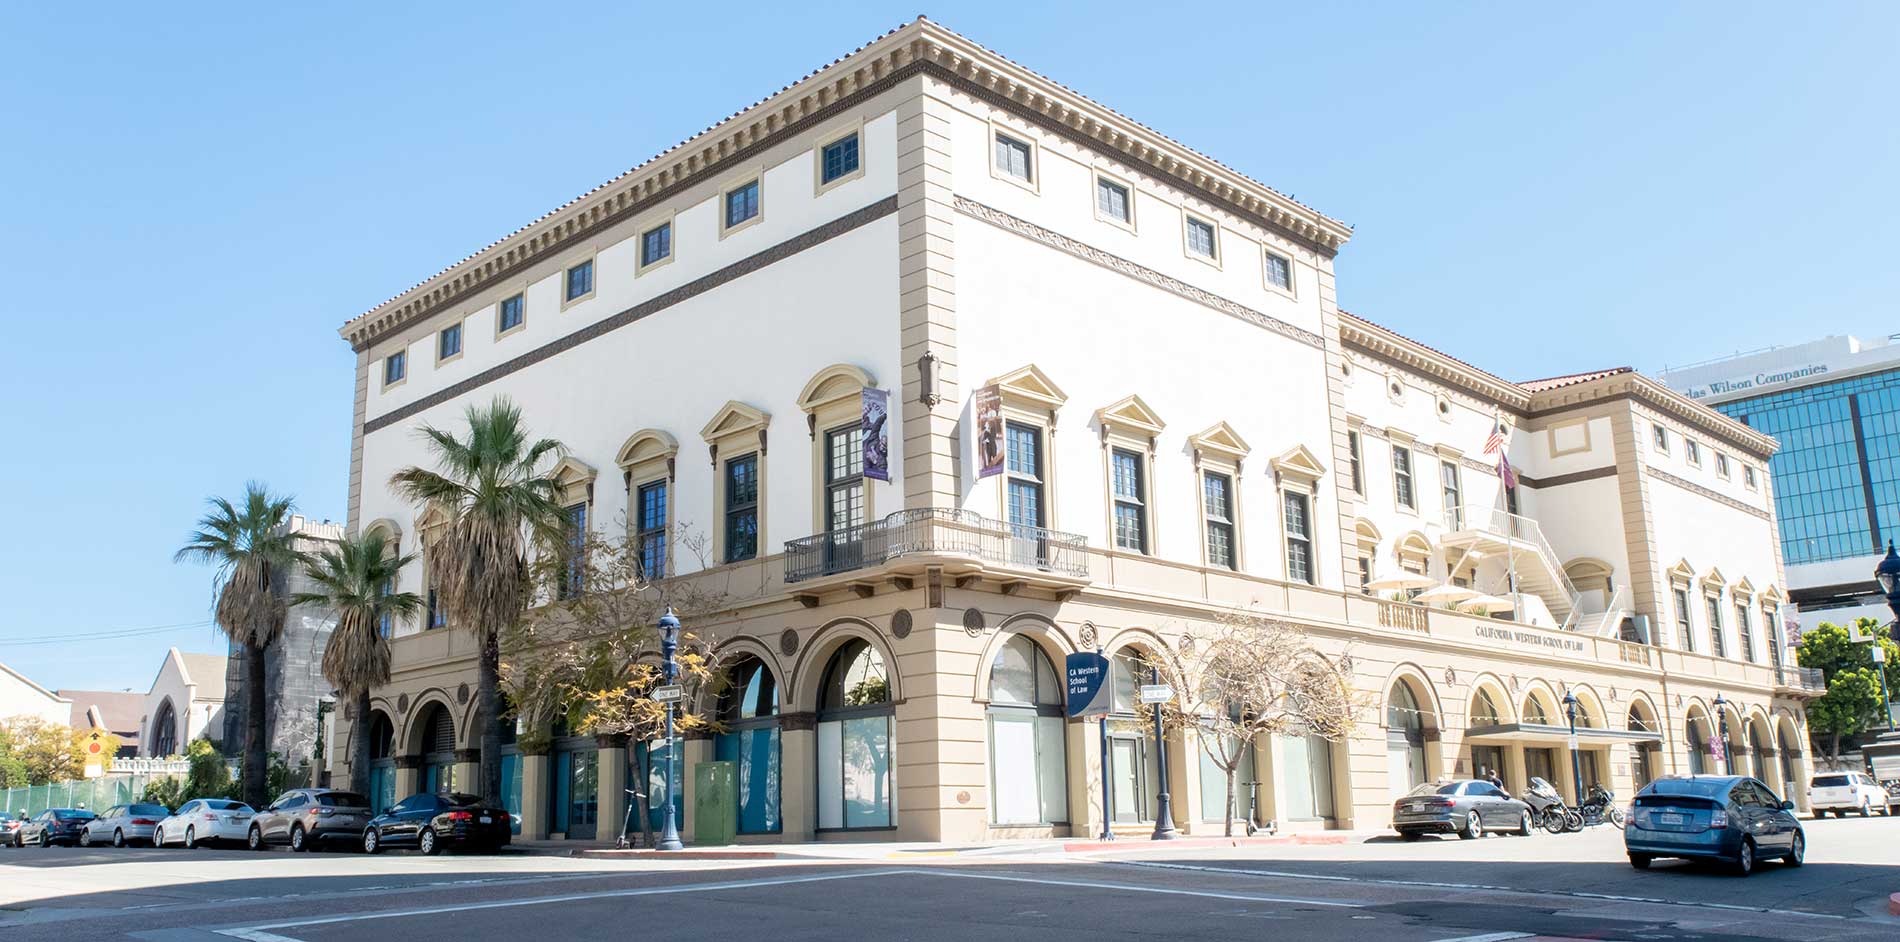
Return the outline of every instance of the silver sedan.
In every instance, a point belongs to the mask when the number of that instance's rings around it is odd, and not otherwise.
[[[1427,833],[1455,833],[1464,840],[1480,837],[1488,830],[1500,830],[1527,836],[1532,833],[1533,817],[1529,805],[1508,795],[1488,782],[1479,780],[1459,780],[1420,785],[1394,802],[1393,826],[1404,840],[1415,840]]]
[[[124,847],[128,842],[149,843],[157,824],[171,814],[170,810],[161,805],[149,803],[134,804],[113,806],[86,824],[79,838],[80,846],[88,846],[109,843],[116,847]]]

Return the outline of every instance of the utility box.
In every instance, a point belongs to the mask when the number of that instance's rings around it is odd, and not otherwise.
[[[697,763],[694,768],[694,843],[703,846],[719,846],[733,843],[736,834],[737,820],[736,763],[729,761],[712,761]]]

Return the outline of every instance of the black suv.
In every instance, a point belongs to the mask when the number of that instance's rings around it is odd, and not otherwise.
[[[261,850],[272,844],[286,844],[294,851],[307,851],[325,842],[344,842],[353,846],[359,841],[370,815],[370,800],[354,792],[317,788],[288,790],[268,807],[255,814],[248,833],[247,844],[251,850]]]

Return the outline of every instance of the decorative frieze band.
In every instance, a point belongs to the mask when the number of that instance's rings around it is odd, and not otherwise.
[[[1720,503],[1731,508],[1747,513],[1766,521],[1772,521],[1772,515],[1769,511],[1756,507],[1703,486],[1658,469],[1652,466],[1646,469],[1648,476],[1674,485]]]

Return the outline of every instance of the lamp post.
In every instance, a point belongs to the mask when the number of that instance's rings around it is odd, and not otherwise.
[[[1156,735],[1158,778],[1158,787],[1155,829],[1151,840],[1173,840],[1179,835],[1172,819],[1170,803],[1168,765],[1164,731],[1164,703],[1153,703]],[[1162,684],[1158,665],[1151,669],[1152,683],[1158,686]]]
[[[665,747],[666,751],[664,808],[662,832],[656,843],[656,849],[666,851],[684,849],[677,828],[674,809],[675,787],[674,703],[670,701],[665,705],[666,713]],[[677,677],[677,667],[675,659],[681,627],[680,622],[669,605],[658,622],[663,659],[665,684],[671,685]]]
[[[1727,719],[1727,710],[1728,702],[1722,694],[1718,691],[1713,703],[1717,711],[1718,717],[1718,734],[1722,748],[1724,774],[1733,774],[1733,759],[1729,749],[1729,733]]]
[[[1886,557],[1876,566],[1875,579],[1891,610],[1897,619],[1888,625],[1887,636],[1900,642],[1900,555],[1896,554],[1894,543],[1889,541]],[[1877,642],[1873,647],[1876,673],[1881,682],[1883,711],[1886,715],[1888,732],[1894,734],[1893,712],[1888,702],[1888,694],[1885,684],[1884,652]]]
[[[1584,803],[1576,728],[1577,711],[1578,701],[1573,691],[1566,689],[1563,700],[1566,710],[1569,726],[1569,734],[1568,743],[1573,774],[1573,792],[1577,805],[1580,809]]]

